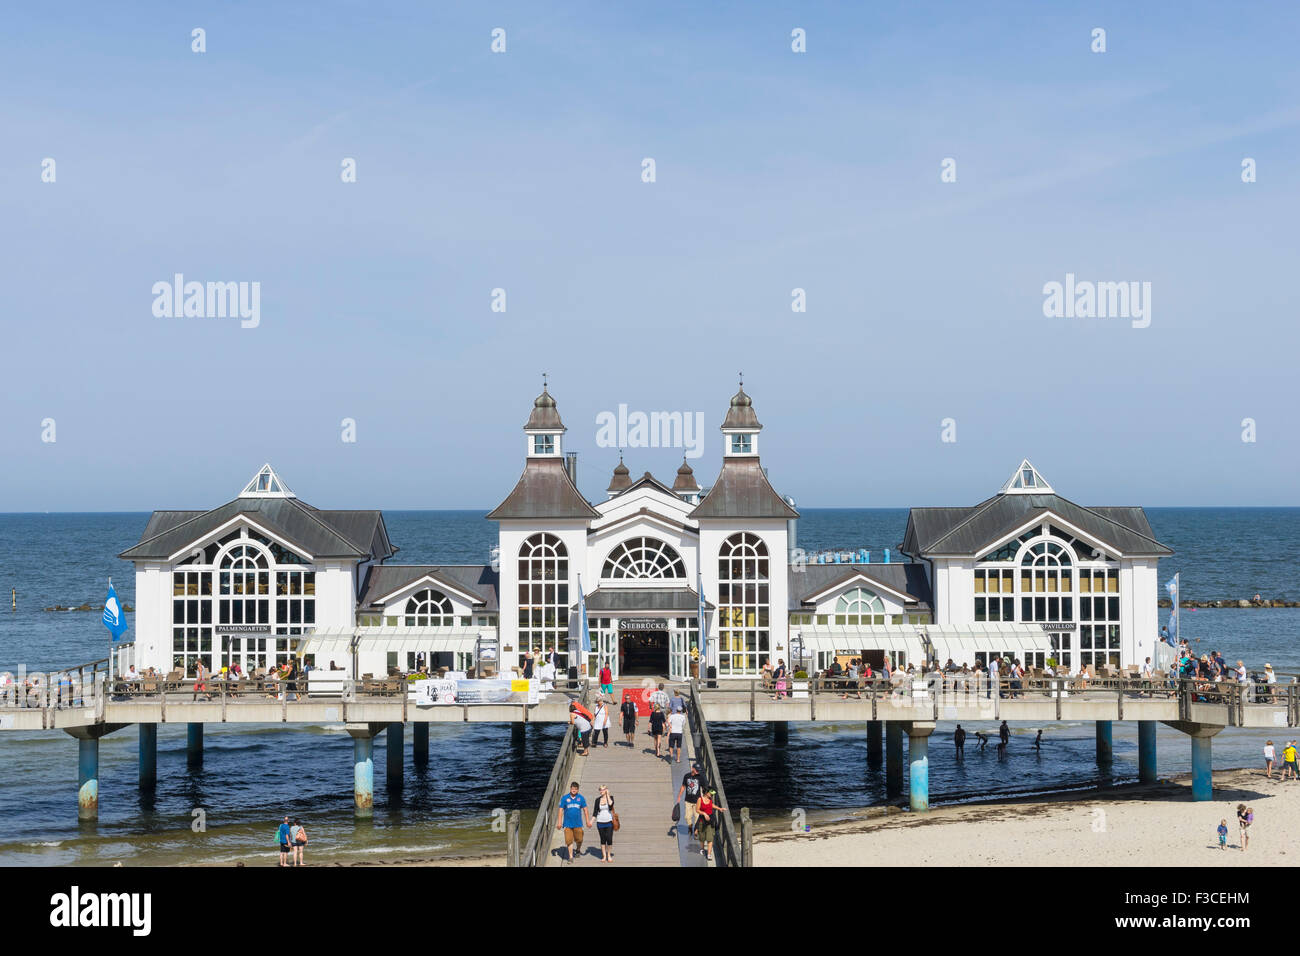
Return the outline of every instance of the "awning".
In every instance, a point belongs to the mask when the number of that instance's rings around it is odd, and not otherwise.
[[[315,654],[316,658],[350,656],[355,635],[357,652],[414,652],[419,653],[474,652],[480,631],[468,628],[406,628],[384,627],[338,630],[317,632],[300,638],[296,649],[299,654]]]
[[[950,659],[957,664],[973,664],[977,653],[1019,657],[1028,652],[1051,652],[1050,635],[1038,627],[1019,624],[990,622],[982,624],[951,626],[928,625],[924,628],[934,648],[934,656],[941,665]]]
[[[680,614],[684,616],[697,614],[699,606],[699,593],[689,587],[667,588],[622,588],[601,586],[585,595],[588,614],[625,614],[630,615],[656,613]],[[705,608],[711,610],[715,606],[706,601]],[[570,610],[577,610],[576,601]]]
[[[854,628],[821,629],[815,628],[803,628],[796,632],[802,640],[805,650],[826,652],[843,651],[854,653],[879,650],[888,653],[904,652],[910,656],[919,655],[922,647],[919,625],[904,626],[877,625]]]

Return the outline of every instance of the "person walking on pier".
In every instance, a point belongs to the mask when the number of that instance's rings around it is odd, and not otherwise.
[[[964,745],[967,735],[965,730],[958,724],[954,732],[953,738],[956,752],[956,757],[959,761],[964,758]]]
[[[668,746],[670,760],[676,763],[680,763],[684,732],[687,721],[686,715],[681,711],[673,711],[668,716],[669,731]]]
[[[662,711],[666,712],[670,705],[670,699],[664,688],[664,684],[661,681],[658,685],[656,690],[650,694],[649,701],[652,705],[656,706]]]
[[[633,746],[638,716],[637,705],[631,695],[624,697],[620,710],[622,717],[622,730],[629,748]]]
[[[599,678],[600,690],[602,694],[608,696],[612,701],[613,697],[613,682],[612,673],[607,660],[601,668],[599,672]]]
[[[617,816],[614,806],[614,801],[608,790],[608,786],[602,785],[599,789],[599,795],[595,803],[594,821],[598,832],[600,848],[602,855],[602,862],[613,862],[612,852],[613,836],[617,820]]]
[[[576,853],[581,854],[584,828],[592,826],[592,820],[586,799],[581,795],[579,783],[574,781],[570,783],[569,793],[559,800],[557,829],[564,831],[565,846],[568,851],[568,862],[574,862],[576,845]]]
[[[284,867],[289,865],[291,846],[291,832],[290,817],[286,815],[277,829],[277,840],[279,844],[280,857],[279,866]]]
[[[664,712],[656,702],[653,707],[650,717],[650,732],[654,740],[655,754],[657,758],[661,756],[661,748],[666,721]]]
[[[702,795],[698,803],[697,809],[699,817],[699,841],[702,845],[702,853],[707,859],[712,860],[712,846],[718,831],[717,815],[727,809],[716,804],[716,790],[710,790]]]
[[[702,796],[703,778],[700,773],[699,763],[693,763],[690,772],[683,777],[676,801],[684,806],[684,815],[688,833],[694,834],[696,822],[698,817],[698,802]]]
[[[593,730],[592,741],[593,746],[599,744],[608,750],[609,742],[609,725],[610,721],[608,709],[605,699],[601,698],[597,702],[592,725]],[[600,743],[603,733],[603,744]]]

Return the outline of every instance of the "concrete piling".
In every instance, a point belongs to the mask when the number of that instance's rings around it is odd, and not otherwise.
[[[82,821],[96,821],[98,814],[98,768],[99,746],[98,738],[89,737],[78,739],[79,750],[78,763],[79,788],[78,793],[78,819]]]
[[[1157,779],[1157,729],[1155,721],[1143,720],[1138,722],[1139,766],[1139,778],[1141,783],[1154,783]]]
[[[404,726],[400,721],[388,724],[386,744],[386,786],[390,792],[399,791],[403,788],[403,776],[404,756],[403,752],[404,734]]]
[[[908,729],[909,783],[909,802],[911,810],[915,812],[927,812],[929,807],[928,790],[928,739],[934,728],[934,724],[913,723]]]
[[[353,734],[354,742],[354,815],[358,818],[370,818],[373,814],[373,782],[374,778],[373,761],[373,736]]]
[[[156,784],[157,774],[157,725],[153,723],[140,723],[139,728],[138,759],[139,785],[143,788],[150,788]]]
[[[427,768],[429,760],[429,724],[425,722],[415,722],[413,726],[413,741],[412,754],[414,767]]]
[[[1106,720],[1095,721],[1096,761],[1099,766],[1111,765],[1113,758],[1113,732],[1112,721]]]
[[[867,733],[867,754],[869,766],[878,768],[882,762],[883,728],[883,722],[878,720],[868,722]]]
[[[895,721],[889,721],[885,723],[886,761],[886,785],[887,795],[892,797],[901,794],[902,788],[902,725]]]
[[[187,766],[196,767],[203,763],[204,727],[202,723],[192,722],[187,724]]]
[[[772,723],[773,735],[775,745],[783,746],[787,744],[789,739],[789,723],[786,721],[777,721]]]

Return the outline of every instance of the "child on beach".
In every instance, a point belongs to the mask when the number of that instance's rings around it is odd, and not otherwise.
[[[1273,740],[1267,740],[1264,749],[1264,754],[1266,769],[1266,776],[1272,780],[1272,772],[1275,761],[1275,750]]]
[[[1228,829],[1226,819],[1222,819],[1217,829],[1220,850],[1222,851],[1226,850],[1226,842],[1228,833]]]

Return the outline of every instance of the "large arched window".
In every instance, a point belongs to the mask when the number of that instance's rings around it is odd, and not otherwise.
[[[770,653],[769,616],[770,587],[769,583],[770,563],[767,547],[760,537],[749,532],[742,532],[725,539],[719,551],[718,649],[719,653],[718,674],[757,674]]]
[[[835,624],[840,626],[881,625],[886,623],[884,603],[881,598],[874,592],[866,588],[858,587],[843,594],[836,603]]]
[[[1073,557],[1067,547],[1052,540],[1039,540],[1025,546],[1020,553],[1020,574],[1021,622],[1066,622],[1074,620],[1073,605]]]
[[[451,600],[439,590],[425,589],[413,595],[407,602],[404,621],[405,627],[437,627],[452,626],[455,622]]]
[[[526,539],[520,547],[518,563],[518,603],[519,661],[522,667],[525,652],[530,650],[540,658],[553,650],[558,654],[560,667],[567,667],[567,644],[569,601],[568,581],[569,567],[567,548],[557,536],[541,532]]]
[[[686,579],[685,565],[679,553],[664,541],[651,537],[636,537],[621,543],[611,551],[604,564],[601,578],[612,579]]]
[[[238,663],[244,671],[282,664],[290,658],[292,637],[302,634],[315,625],[315,573],[303,558],[250,527],[238,528],[187,557],[173,572],[173,664],[179,670],[192,677],[200,659],[210,669]]]

